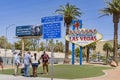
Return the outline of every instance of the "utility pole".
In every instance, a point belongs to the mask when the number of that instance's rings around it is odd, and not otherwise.
[[[6,55],[7,51],[7,32],[8,28],[9,28],[14,25],[16,24],[12,24],[6,27],[6,29],[5,38],[6,36],[6,41],[4,41],[5,49],[5,64],[7,61]]]

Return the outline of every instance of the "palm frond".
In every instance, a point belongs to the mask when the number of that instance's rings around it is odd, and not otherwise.
[[[111,15],[115,14],[119,15],[120,13],[120,0],[112,0],[110,3],[108,0],[104,0],[107,2],[105,2],[107,6],[107,7],[99,11],[104,15],[100,16],[101,17],[107,15]]]
[[[59,10],[58,8],[55,12],[58,14],[61,14],[65,16],[69,16],[73,17],[73,18],[77,16],[80,17],[82,13],[82,11],[81,13],[79,8],[78,7],[77,9],[75,5],[70,5],[68,2],[65,6],[61,5]]]

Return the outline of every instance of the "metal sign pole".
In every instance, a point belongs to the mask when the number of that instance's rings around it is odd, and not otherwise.
[[[54,75],[53,67],[54,60],[53,56],[54,58],[53,54],[54,46],[52,45],[50,46],[51,50],[51,80],[53,80],[53,73]],[[53,41],[53,39],[50,40]]]
[[[74,61],[75,57],[74,59],[75,54],[74,50],[75,52],[75,45],[76,44],[72,43],[72,65],[74,65],[75,59]],[[73,30],[75,30],[75,26],[73,24]]]
[[[45,23],[45,24],[43,24],[43,39],[51,39],[53,41],[54,38],[61,38],[61,23],[57,21],[63,21],[63,16],[62,15],[57,15],[57,16],[48,16],[48,17],[43,17],[43,18],[41,18],[41,23]],[[54,46],[53,45],[50,46],[51,49],[51,59],[50,60],[51,61],[51,80],[53,80],[53,63],[54,63],[54,58],[53,58],[54,56],[53,55]],[[47,24],[46,23],[47,23]]]
[[[54,62],[53,57],[53,50],[52,48],[51,57],[51,80],[53,80],[53,73],[54,75],[53,70],[53,60]]]
[[[82,65],[82,47],[80,45],[80,65]],[[80,24],[80,28],[82,28],[82,20],[79,21],[81,25]]]

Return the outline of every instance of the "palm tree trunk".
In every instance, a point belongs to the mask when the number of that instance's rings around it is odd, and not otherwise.
[[[89,60],[89,48],[87,48],[87,52],[86,61],[87,63],[91,62]]]
[[[108,64],[108,51],[107,49],[106,60],[106,64]]]
[[[66,39],[65,44],[65,58],[64,62],[65,64],[70,62],[68,57],[69,55],[69,43]],[[69,25],[67,25],[66,30],[66,35],[70,34],[69,33]]]
[[[116,63],[118,66],[118,52],[117,54],[118,48],[118,27],[119,19],[119,15],[114,14],[113,16],[114,28],[114,36],[113,49],[113,59]]]
[[[117,54],[118,48],[118,23],[114,23],[114,42],[113,47],[114,45],[113,50],[113,56],[114,54],[113,59],[117,64],[118,66],[118,58],[117,60],[118,56],[118,52]]]

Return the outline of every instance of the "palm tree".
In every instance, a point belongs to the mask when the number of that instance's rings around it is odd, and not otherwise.
[[[5,37],[6,36],[1,36],[0,39],[0,48],[5,48],[5,43],[7,43],[7,41]]]
[[[46,43],[42,42],[40,44],[40,49],[42,52],[45,48],[45,44]]]
[[[55,45],[54,51],[59,52],[63,52],[64,48],[64,46],[62,42],[58,42],[58,40]]]
[[[80,17],[82,13],[78,11],[81,9],[75,7],[77,6],[74,5],[70,5],[68,2],[65,6],[63,5],[60,6],[60,9],[57,9],[55,12],[59,14],[62,14],[64,17],[64,22],[66,26],[66,34],[67,36],[69,32],[69,28],[72,22],[72,20],[76,18],[76,17]],[[65,52],[65,59],[64,63],[68,63],[69,61],[68,57],[69,53],[69,42],[67,41],[65,41],[65,49],[66,47]]]
[[[75,50],[75,56],[78,57],[80,56],[80,48],[78,46]]]
[[[27,39],[25,39],[24,41],[25,45],[24,43],[25,47],[26,52],[27,51],[30,50],[34,50],[32,49],[31,48],[32,44],[31,40]],[[18,41],[14,43],[15,49],[21,50],[22,48],[22,42],[23,41],[19,40]]]
[[[0,48],[5,48],[5,42],[7,46],[6,47],[7,49],[11,49],[12,45],[12,44],[8,42],[5,36],[0,36]]]
[[[80,47],[76,47],[78,48],[75,48],[75,55],[76,57],[80,57]],[[83,48],[82,53],[82,57],[85,58],[86,56],[85,52],[85,48],[83,46],[82,50]]]
[[[33,51],[37,50],[39,43],[38,44],[38,39],[30,39],[32,43],[32,45]]]
[[[105,43],[103,46],[103,50],[106,51],[106,64],[108,64],[108,58],[109,54],[108,53],[112,51],[112,45],[108,43]]]
[[[93,44],[90,44],[86,46],[87,50],[86,61],[88,64],[90,62],[89,57],[90,52],[88,51],[91,49],[95,50],[96,48],[96,43],[91,43]]]
[[[118,52],[117,54],[118,46],[118,26],[120,15],[120,0],[112,0],[112,2],[106,1],[107,7],[101,10],[99,10],[103,13],[103,17],[105,15],[112,15],[113,19],[114,27],[114,39],[113,42],[114,40],[113,45],[113,61],[115,61],[118,66],[118,58],[117,60]]]
[[[47,51],[52,51],[50,50],[54,49],[55,44],[54,43],[52,38],[51,40],[49,40],[47,49],[49,50]]]

